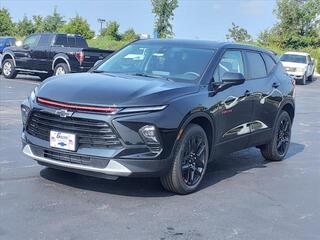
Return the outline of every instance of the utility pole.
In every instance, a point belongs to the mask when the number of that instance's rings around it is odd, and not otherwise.
[[[100,24],[100,37],[102,34],[103,23],[107,22],[106,21],[106,19],[98,18],[97,20]]]

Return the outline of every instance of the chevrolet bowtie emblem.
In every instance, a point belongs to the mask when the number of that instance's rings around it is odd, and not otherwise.
[[[61,117],[65,117],[63,118],[67,117],[71,117],[73,113],[74,112],[71,112],[65,109],[59,109],[61,110],[56,110],[56,112],[55,113]]]

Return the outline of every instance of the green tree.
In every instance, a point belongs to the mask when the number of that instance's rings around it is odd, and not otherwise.
[[[278,0],[277,5],[274,12],[278,19],[277,23],[274,27],[269,30],[263,32],[260,36],[259,40],[264,43],[276,45],[283,48],[290,48],[313,47],[320,46],[319,26],[320,22],[320,0]]]
[[[171,21],[173,20],[174,14],[174,10],[178,7],[178,3],[177,0],[151,0],[151,1],[153,8],[152,12],[155,14],[155,29],[159,35],[160,38],[165,38],[173,36],[174,34],[172,30],[172,26]]]
[[[0,11],[0,36],[13,35],[14,33],[14,25],[12,21],[11,17],[7,9],[3,8],[1,8]]]
[[[25,15],[22,20],[18,21],[18,23],[16,25],[16,34],[19,36],[24,37],[29,35],[33,33],[34,33],[34,26],[32,20],[28,19],[27,15],[26,17]]]
[[[120,40],[119,28],[120,26],[118,22],[114,21],[111,21],[107,22],[105,27],[102,30],[102,31],[101,35],[104,36],[108,37],[113,40]]]
[[[42,16],[40,15],[34,15],[32,18],[34,27],[34,31],[37,32],[43,32],[44,30],[44,20]]]
[[[76,17],[70,19],[70,21],[61,28],[59,30],[62,32],[73,34],[78,34],[82,36],[87,39],[91,39],[93,38],[95,34],[93,33],[95,32],[90,29],[90,26],[86,20],[78,15],[74,16]]]
[[[63,26],[65,22],[63,16],[62,16],[57,12],[57,8],[55,8],[53,14],[51,15],[46,16],[43,22],[43,31],[48,32],[56,32]]]
[[[132,41],[136,40],[140,38],[138,34],[131,28],[130,28],[124,32],[121,37],[122,40],[127,41]]]
[[[249,35],[247,30],[239,26],[232,22],[232,27],[228,29],[229,33],[229,34],[226,35],[226,37],[229,41],[230,39],[236,42],[247,42],[251,40],[252,39],[250,35]]]

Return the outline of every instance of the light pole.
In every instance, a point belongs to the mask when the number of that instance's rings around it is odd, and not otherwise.
[[[102,35],[102,31],[103,23],[107,22],[106,21],[106,19],[98,18],[97,20],[100,24],[100,37]]]

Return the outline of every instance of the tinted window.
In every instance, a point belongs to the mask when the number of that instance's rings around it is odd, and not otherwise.
[[[49,34],[44,34],[42,35],[41,35],[38,45],[39,46],[48,46],[50,43],[49,44],[51,37]]]
[[[268,73],[270,73],[276,65],[275,61],[267,54],[263,54],[267,69]]]
[[[286,62],[302,63],[306,63],[306,56],[291,54],[284,54],[281,58],[280,60]]]
[[[226,72],[241,73],[244,75],[244,66],[243,62],[242,53],[239,51],[227,51],[223,56],[219,63],[218,67],[216,69],[214,75],[214,80],[217,81],[221,81],[221,80],[223,76]]]
[[[169,78],[170,80],[177,81],[196,82],[205,70],[214,53],[214,50],[208,49],[202,49],[172,45],[162,44],[161,42],[152,44],[144,44],[143,41],[136,44],[132,44],[119,51],[96,69],[102,71],[114,73],[121,73],[131,75],[149,76],[151,81],[152,78]]]
[[[266,68],[264,61],[259,53],[251,52],[247,52],[246,54],[249,67],[249,79],[262,78],[266,76],[267,75]]]
[[[62,46],[67,46],[68,44],[67,40],[67,36],[65,35],[57,35],[55,43],[55,45]]]
[[[41,36],[37,35],[33,35],[29,37],[28,37],[24,40],[23,45],[28,45],[30,48],[35,47],[36,47],[39,40],[39,37]]]
[[[75,42],[75,37],[69,36],[67,37],[68,45],[67,43],[68,47],[75,47],[76,43],[75,44],[76,40]]]
[[[76,46],[82,48],[87,48],[88,46],[85,39],[80,37],[76,37]]]

